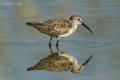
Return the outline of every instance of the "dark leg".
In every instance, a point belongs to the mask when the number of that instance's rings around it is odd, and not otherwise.
[[[50,49],[51,55],[53,53],[52,46],[49,46],[49,51]]]
[[[60,46],[59,45],[59,38],[57,37],[56,47]]]
[[[49,42],[49,47],[51,47],[52,35]]]
[[[59,52],[59,46],[56,46],[57,52]]]

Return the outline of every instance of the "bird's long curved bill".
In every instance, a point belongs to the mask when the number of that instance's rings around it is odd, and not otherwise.
[[[82,25],[92,33],[94,32],[83,22],[82,21]]]

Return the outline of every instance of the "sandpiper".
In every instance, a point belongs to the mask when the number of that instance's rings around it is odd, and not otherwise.
[[[77,15],[75,15],[71,16],[68,20],[66,19],[57,19],[59,18],[54,19],[50,19],[42,23],[27,22],[26,24],[29,26],[32,26],[33,27],[42,33],[46,34],[50,36],[51,36],[49,43],[49,46],[51,46],[51,42],[53,37],[56,37],[57,39],[56,46],[58,46],[59,39],[63,37],[66,37],[74,33],[74,32],[77,28],[78,25],[82,25],[92,33],[92,30],[82,21],[81,17]]]
[[[89,61],[92,57],[91,55],[83,64],[79,64],[76,58],[72,55],[66,52],[53,52],[53,53],[46,57],[42,59],[36,64],[33,66],[28,68],[27,71],[36,70],[44,70],[53,72],[57,72],[70,71],[75,74],[80,73],[83,69],[84,67]]]

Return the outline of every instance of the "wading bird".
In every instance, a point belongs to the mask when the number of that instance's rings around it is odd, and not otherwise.
[[[51,36],[49,43],[49,46],[51,46],[51,42],[53,37],[57,38],[56,46],[60,45],[58,43],[60,38],[67,37],[72,34],[73,34],[76,29],[77,29],[78,25],[82,25],[92,33],[92,30],[82,21],[81,17],[77,15],[74,15],[70,17],[69,20],[65,19],[57,19],[59,18],[54,19],[50,19],[42,23],[27,22],[26,24],[29,26],[31,26],[36,29],[42,33],[46,34],[50,36]]]

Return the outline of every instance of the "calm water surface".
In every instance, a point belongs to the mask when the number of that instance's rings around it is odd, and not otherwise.
[[[0,3],[0,80],[97,80],[119,80],[120,78],[120,64],[119,60],[120,56],[120,1],[118,0],[50,0],[52,1],[46,0],[1,0]],[[81,26],[78,29],[73,35],[67,38],[64,38],[60,40],[60,51],[64,51],[68,52],[72,54],[77,58],[80,63],[84,62],[90,55],[93,55],[93,58],[81,73],[76,75],[71,73],[72,72],[55,72],[39,71],[35,71],[27,72],[26,69],[31,66],[38,62],[41,59],[46,56],[50,54],[50,52],[48,46],[49,37],[45,35],[40,33],[34,29],[30,27],[25,25],[25,22],[29,21],[38,22],[43,21],[50,18],[60,17],[67,18],[74,14],[76,14],[82,16],[84,22],[92,29],[94,33],[92,34],[90,33],[85,29]]]

